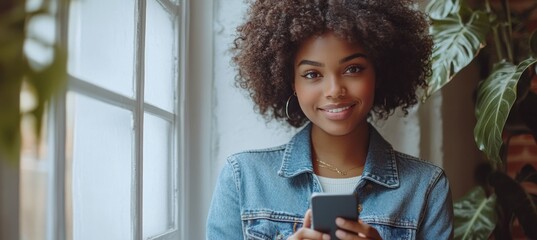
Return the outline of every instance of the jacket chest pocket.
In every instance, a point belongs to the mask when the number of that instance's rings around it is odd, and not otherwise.
[[[388,239],[407,240],[411,240],[416,239],[416,230],[412,228],[408,228],[378,224],[371,224],[379,233],[383,239]]]
[[[287,221],[279,221],[271,219],[253,219],[249,220],[244,220],[245,228],[245,238],[249,240],[275,240],[286,239],[293,234],[295,229],[302,227],[302,222],[294,221],[289,222]]]

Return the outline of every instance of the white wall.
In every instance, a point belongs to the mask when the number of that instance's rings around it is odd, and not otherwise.
[[[247,97],[247,93],[241,89],[235,87],[234,82],[235,72],[231,62],[232,55],[230,51],[234,37],[234,33],[235,29],[243,19],[246,10],[246,6],[243,0],[216,0],[214,5],[215,9],[214,26],[214,59],[213,90],[215,94],[213,124],[214,129],[213,134],[213,144],[215,152],[213,155],[214,173],[213,177],[216,177],[227,156],[236,152],[248,149],[254,149],[268,147],[286,143],[296,130],[291,128],[282,128],[280,123],[276,122],[266,123],[262,117],[254,112],[253,104]]]

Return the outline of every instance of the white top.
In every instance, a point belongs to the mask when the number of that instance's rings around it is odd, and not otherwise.
[[[349,178],[330,178],[319,176],[317,175],[323,190],[323,192],[328,193],[353,193],[361,177],[362,176],[358,176]]]

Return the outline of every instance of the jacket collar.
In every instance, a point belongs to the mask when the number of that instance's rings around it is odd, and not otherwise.
[[[392,147],[378,132],[373,126],[369,125],[369,133],[370,137],[368,151],[364,168],[362,175],[362,179],[367,179],[387,187],[394,188],[399,186],[399,176],[396,163],[395,152]],[[311,160],[311,142],[310,140],[312,123],[309,123],[294,136],[286,146],[283,155],[282,164],[278,172],[281,177],[290,178],[305,173],[313,173],[313,168]]]

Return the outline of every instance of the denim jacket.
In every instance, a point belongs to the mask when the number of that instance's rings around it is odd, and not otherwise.
[[[207,221],[207,239],[229,240],[242,239],[286,239],[302,226],[304,214],[310,205],[310,197],[313,192],[322,192],[322,188],[313,170],[311,159],[311,146],[310,141],[311,123],[292,138],[288,144],[268,149],[242,152],[229,157],[220,174],[213,197]],[[453,217],[452,201],[448,181],[442,169],[434,165],[395,151],[371,125],[368,153],[362,175],[355,190],[358,202],[359,218],[374,227],[384,239],[451,239],[453,231],[452,221]]]

